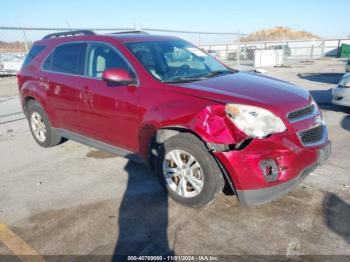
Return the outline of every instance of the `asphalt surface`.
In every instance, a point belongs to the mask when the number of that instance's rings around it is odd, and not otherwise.
[[[10,97],[0,98],[0,124],[1,124],[18,120],[26,118],[25,117],[21,109],[20,102],[18,96],[12,96]]]
[[[312,255],[350,255],[350,109],[330,105],[330,90],[344,73],[344,61],[330,59],[296,64],[289,68],[270,68],[268,74],[309,88],[321,108],[328,126],[333,152],[329,161],[306,178],[304,182],[288,195],[268,204],[250,208],[236,207],[232,196],[221,194],[218,199],[206,208],[194,210],[179,205],[165,196],[155,175],[146,167],[116,156],[110,155],[71,141],[50,149],[40,148],[31,137],[26,120],[0,124],[0,255],[38,254],[45,255],[109,255],[118,254],[149,255],[169,254],[184,255]],[[15,78],[11,82],[15,90]],[[8,96],[15,93],[5,91]]]

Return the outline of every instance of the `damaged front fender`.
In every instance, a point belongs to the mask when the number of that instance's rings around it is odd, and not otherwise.
[[[224,105],[215,105],[211,106],[207,106],[204,110],[197,114],[189,125],[189,129],[190,129],[197,134],[206,142],[209,144],[222,144],[226,145],[233,144],[238,144],[248,138],[247,135],[237,128],[229,119],[226,115]]]

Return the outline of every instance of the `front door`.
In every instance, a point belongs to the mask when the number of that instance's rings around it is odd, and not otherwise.
[[[80,124],[83,131],[89,137],[135,152],[137,151],[139,143],[138,138],[138,115],[139,111],[138,102],[138,93],[140,87],[136,86],[122,85],[112,85],[102,79],[102,74],[106,69],[115,68],[128,70],[130,74],[134,74],[130,66],[114,47],[103,43],[89,43],[87,49],[85,67],[85,77],[80,83],[80,88],[77,103],[78,110],[80,115]]]

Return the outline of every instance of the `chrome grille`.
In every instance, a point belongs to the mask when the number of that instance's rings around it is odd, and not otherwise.
[[[299,132],[298,135],[303,145],[309,146],[315,144],[322,141],[324,135],[325,129],[326,128],[322,125],[320,125],[315,127]]]
[[[293,122],[304,119],[305,118],[311,117],[315,111],[315,106],[316,105],[312,104],[308,106],[297,110],[289,113],[287,116],[287,117],[289,120],[289,121]]]

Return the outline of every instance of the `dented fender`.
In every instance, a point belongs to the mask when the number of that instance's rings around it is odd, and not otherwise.
[[[209,101],[203,100],[197,100],[190,105],[187,104],[183,101],[174,102],[170,105],[158,105],[151,110],[147,111],[143,116],[143,121],[141,130],[140,131],[140,152],[146,159],[149,152],[152,140],[155,136],[156,143],[162,143],[167,139],[183,131],[193,133],[206,143],[210,149],[210,145],[219,148],[222,146],[237,144],[246,139],[248,137],[244,133],[237,128],[227,116],[225,112],[225,104],[219,103],[215,103],[211,105],[207,105]],[[178,112],[175,118],[174,116],[174,111]],[[169,115],[173,116],[169,122]],[[176,108],[175,108],[171,105],[176,105]],[[189,113],[189,107],[192,109]],[[180,110],[184,107],[184,111]]]
[[[190,129],[197,134],[205,141],[209,143],[222,144],[237,144],[243,140],[247,138],[247,135],[237,128],[227,116],[225,112],[225,105],[211,105],[213,106],[208,106],[194,117],[194,118],[189,125]]]

